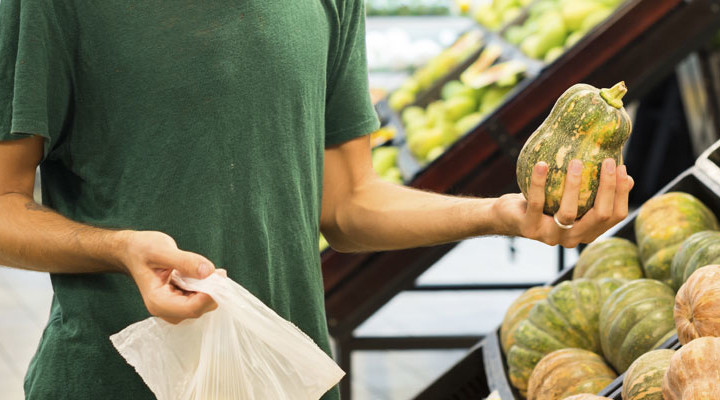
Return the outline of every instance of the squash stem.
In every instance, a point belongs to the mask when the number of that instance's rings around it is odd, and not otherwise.
[[[627,92],[627,88],[624,81],[617,84],[609,89],[601,89],[600,92],[601,97],[610,105],[620,110],[624,105],[622,99]]]

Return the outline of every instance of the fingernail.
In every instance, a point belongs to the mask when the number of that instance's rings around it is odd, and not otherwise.
[[[571,173],[575,175],[580,175],[582,171],[582,163],[578,160],[572,160],[570,163],[569,168]]]
[[[548,171],[548,164],[542,161],[537,163],[536,168],[537,173],[541,175],[545,175]]]
[[[618,172],[622,178],[622,176],[627,176],[627,170],[625,165],[622,165],[618,167]]]
[[[205,263],[201,263],[198,269],[198,272],[201,278],[207,277],[208,276],[213,272],[212,268],[209,264]]]
[[[605,165],[604,167],[609,174],[614,174],[616,170],[616,166],[614,160],[610,159],[609,159],[605,161]]]

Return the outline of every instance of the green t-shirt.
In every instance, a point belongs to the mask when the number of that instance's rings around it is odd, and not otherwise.
[[[317,250],[324,148],[372,132],[378,123],[369,100],[364,37],[364,5],[362,0],[224,1],[178,1],[0,0],[0,140],[12,140],[32,133],[46,137],[42,167],[43,203],[70,219],[100,227],[163,231],[171,235],[182,249],[203,254],[284,317],[292,321],[329,352],[319,255]],[[149,316],[132,279],[119,274],[53,275],[54,296],[49,321],[26,377],[26,396],[30,399],[141,399],[153,397],[140,378],[114,349],[107,337]]]

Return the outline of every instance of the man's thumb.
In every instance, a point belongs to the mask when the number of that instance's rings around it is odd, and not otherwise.
[[[171,267],[179,271],[182,276],[199,279],[203,279],[212,274],[215,270],[213,263],[204,257],[194,253],[179,250],[177,258]]]

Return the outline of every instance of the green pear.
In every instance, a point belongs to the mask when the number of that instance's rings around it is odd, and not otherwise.
[[[589,15],[588,15],[580,26],[580,30],[587,32],[594,28],[597,25],[601,23],[607,19],[614,11],[613,9],[609,8],[603,8]]]
[[[513,7],[503,12],[501,19],[503,24],[506,24],[510,22],[515,20],[517,18],[522,14],[522,8],[518,7]]]
[[[415,94],[400,89],[391,94],[388,100],[388,104],[393,110],[398,111],[402,110],[403,108],[413,103],[416,99]]]
[[[398,148],[393,146],[384,146],[375,148],[372,152],[372,161],[373,169],[380,175],[384,174],[387,171],[392,168],[396,166],[398,152]]]
[[[606,7],[594,0],[566,0],[561,3],[561,12],[567,29],[573,31],[579,30],[587,17],[606,8]]]
[[[544,58],[544,62],[548,64],[550,64],[551,63],[564,54],[565,50],[562,46],[558,46],[551,49],[547,52]]]
[[[439,157],[444,153],[446,149],[442,146],[438,146],[429,151],[426,157],[425,161],[429,162],[433,161]]]
[[[480,108],[479,112],[483,115],[488,115],[493,111],[502,103],[504,99],[507,95],[512,89],[512,87],[502,87],[492,86],[487,92],[483,98]]]
[[[454,128],[457,137],[461,137],[475,128],[481,123],[485,116],[479,112],[475,112],[464,117],[455,123]]]
[[[418,106],[410,106],[403,110],[401,117],[402,121],[404,125],[410,125],[412,121],[420,119],[425,118],[425,110]]]
[[[444,106],[447,119],[451,121],[456,121],[465,116],[471,113],[477,109],[477,102],[474,96],[456,96],[445,101]]]
[[[567,38],[564,45],[566,49],[574,46],[577,43],[586,35],[586,31],[578,31],[571,33]]]
[[[402,174],[399,168],[395,167],[393,167],[385,172],[384,174],[380,175],[380,178],[386,181],[397,184],[403,184],[403,179]]]
[[[441,92],[441,96],[443,100],[448,100],[453,97],[462,96],[466,96],[470,97],[474,96],[474,89],[468,87],[464,84],[458,80],[453,80],[446,83],[443,87]]]
[[[419,159],[422,160],[426,159],[427,154],[435,147],[442,146],[443,140],[443,130],[440,128],[428,128],[417,131],[414,135],[408,139],[407,144],[412,153]]]

